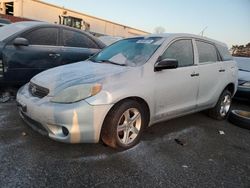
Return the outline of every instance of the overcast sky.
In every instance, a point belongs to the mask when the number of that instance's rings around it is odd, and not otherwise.
[[[250,42],[250,0],[123,0],[45,0],[44,1],[91,15],[140,29],[150,32],[154,32],[154,30],[157,26],[161,26],[165,28],[166,32],[175,33],[186,33],[199,34],[203,29],[207,27],[204,33],[205,36],[225,42],[231,47],[232,44],[245,44]]]

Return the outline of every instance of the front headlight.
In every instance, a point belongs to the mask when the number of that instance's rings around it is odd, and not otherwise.
[[[242,87],[250,88],[250,82],[246,82],[240,85]]]
[[[95,95],[100,92],[102,88],[101,84],[85,84],[81,85],[78,85],[66,88],[60,92],[50,100],[51,102],[60,103],[72,103],[77,102],[79,101]]]

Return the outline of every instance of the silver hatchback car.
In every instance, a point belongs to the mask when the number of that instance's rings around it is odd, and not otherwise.
[[[88,142],[97,143],[100,139],[106,144],[114,148],[125,149],[132,147],[138,143],[146,127],[161,121],[208,109],[208,114],[215,119],[221,120],[226,118],[230,108],[232,96],[236,93],[238,75],[236,62],[232,58],[227,49],[226,45],[217,41],[199,36],[187,34],[159,34],[125,39],[114,43],[86,61],[54,68],[41,73],[31,79],[31,81],[20,89],[16,95],[21,117],[33,128],[55,140],[70,143],[77,143]]]

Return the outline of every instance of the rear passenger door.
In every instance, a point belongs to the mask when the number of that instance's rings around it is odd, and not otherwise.
[[[62,55],[62,64],[66,64],[85,60],[96,53],[100,50],[98,45],[88,36],[81,32],[78,32],[74,30],[66,29],[62,29],[61,31]]]
[[[216,48],[214,44],[206,41],[196,40],[197,52],[198,50],[199,66],[198,64],[199,70],[200,79],[199,86],[199,90],[197,103],[199,108],[205,108],[210,106],[217,102],[218,97],[216,96],[220,95],[221,89],[220,70],[219,55]]]

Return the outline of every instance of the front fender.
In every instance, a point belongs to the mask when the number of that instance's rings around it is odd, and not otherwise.
[[[145,95],[145,93],[139,92],[125,92],[121,90],[117,90],[119,91],[113,91],[112,93],[107,91],[103,91],[96,95],[92,97],[85,99],[90,105],[106,105],[115,104],[120,101],[124,99],[133,97],[137,97],[142,99],[148,103],[150,103],[150,99],[146,96],[151,96],[149,95]]]

